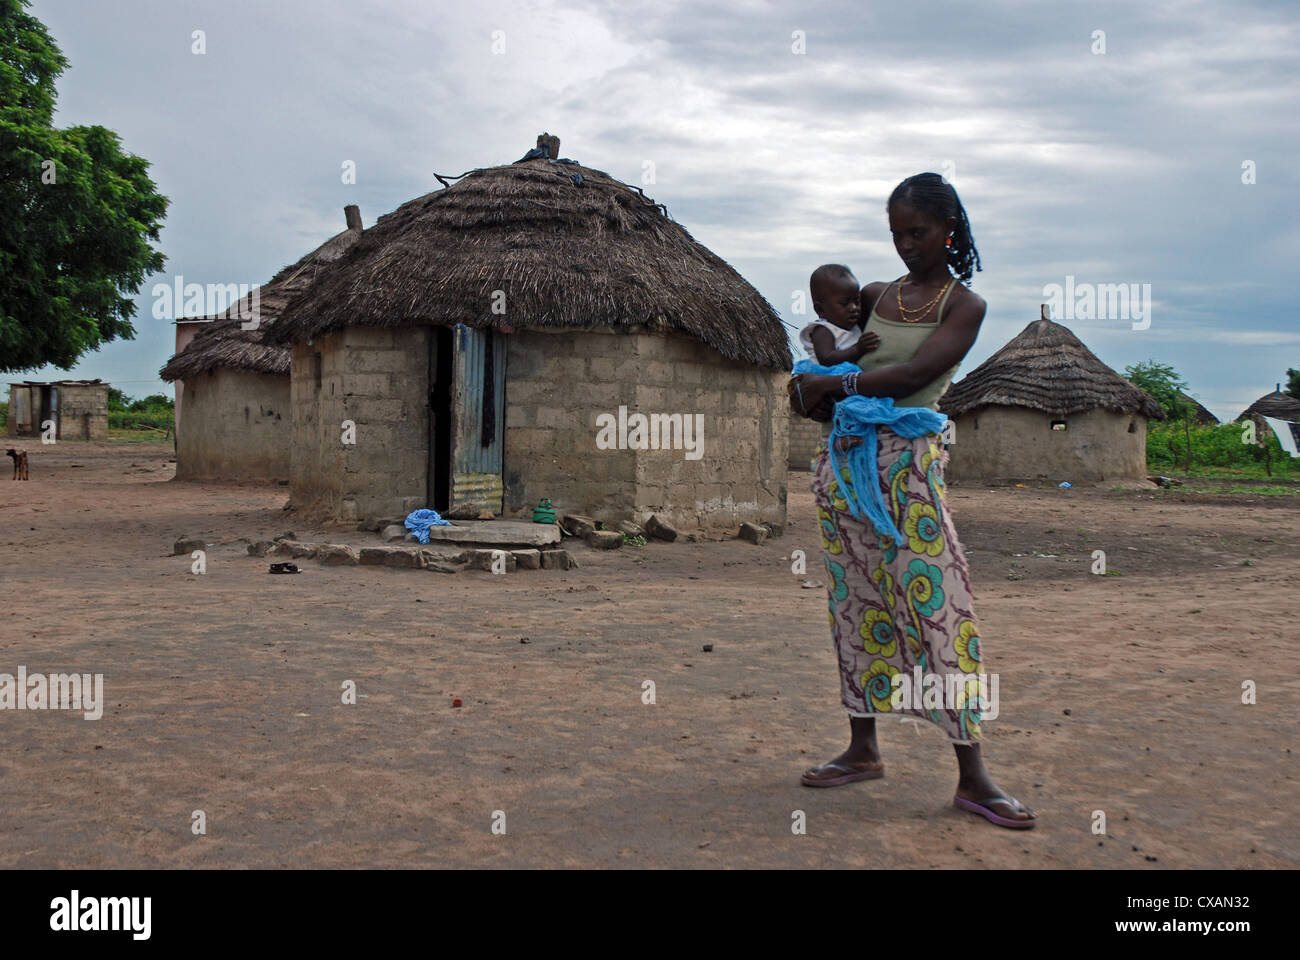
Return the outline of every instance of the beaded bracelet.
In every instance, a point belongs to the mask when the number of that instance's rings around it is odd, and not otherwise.
[[[857,384],[859,372],[843,373],[841,384],[842,390],[846,397],[857,395]]]

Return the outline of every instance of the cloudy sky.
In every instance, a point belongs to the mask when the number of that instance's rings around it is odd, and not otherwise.
[[[1300,365],[1296,262],[1300,257],[1300,12],[1294,3],[1144,2],[815,3],[513,0],[35,0],[30,11],[45,23],[72,64],[59,83],[58,125],[103,124],[119,133],[127,150],[145,157],[171,206],[161,240],[168,268],[141,291],[136,340],[110,344],[67,373],[46,367],[28,377],[102,377],[137,395],[170,391],[155,377],[175,344],[172,325],[152,317],[151,284],[182,274],[187,282],[258,283],[344,227],[342,206],[357,202],[366,223],[438,185],[432,176],[514,161],[546,130],[562,138],[561,154],[635,184],[652,168],[651,195],[702,242],[733,264],[795,326],[792,296],[820,262],[847,262],[864,282],[903,274],[886,229],[883,201],[899,179],[928,169],[949,176],[967,208],[984,266],[972,285],[990,304],[981,336],[962,368],[968,372],[1036,317],[1048,284],[1149,284],[1153,303],[1149,327],[1121,317],[1064,320],[1112,368],[1152,358],[1175,365],[1203,404],[1229,418]],[[341,182],[344,162],[356,163],[356,184]],[[195,30],[203,30],[206,53],[193,53]]]

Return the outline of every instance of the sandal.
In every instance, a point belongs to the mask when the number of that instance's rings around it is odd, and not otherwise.
[[[1034,828],[1036,821],[1036,814],[1030,808],[1026,807],[1014,798],[1004,797],[994,797],[978,802],[959,797],[954,797],[954,805],[959,809],[982,816],[996,825],[1012,829],[1025,829]],[[1001,816],[993,811],[988,804],[1002,802],[1020,809],[1031,816],[1027,819],[1011,819]]]
[[[803,785],[813,787],[832,787],[864,780],[878,779],[884,777],[884,770],[883,763],[879,768],[869,769],[858,769],[833,760],[821,764],[804,774],[800,781]],[[816,773],[826,770],[834,770],[843,771],[840,776],[825,778],[809,777],[809,773]]]

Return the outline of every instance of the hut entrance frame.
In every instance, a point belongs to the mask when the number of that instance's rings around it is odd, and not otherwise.
[[[503,450],[505,401],[506,347],[504,335],[459,325],[455,327],[433,326],[429,337],[428,376],[429,429],[427,497],[430,507],[441,512],[463,507],[487,509],[498,515],[503,511]]]

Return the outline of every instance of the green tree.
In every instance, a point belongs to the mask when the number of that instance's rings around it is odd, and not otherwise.
[[[173,410],[173,401],[164,395],[154,394],[141,399],[132,401],[127,409],[133,412],[167,410]]]
[[[68,64],[41,22],[26,12],[30,0],[0,0],[0,372],[31,370],[47,363],[69,369],[81,355],[117,338],[133,339],[134,298],[148,275],[161,270],[165,259],[148,241],[157,241],[168,203],[147,175],[148,161],[122,151],[118,135],[101,126],[52,127],[56,81]]]
[[[1185,453],[1184,469],[1188,474],[1191,470],[1191,442],[1190,425],[1196,408],[1186,398],[1187,384],[1171,365],[1161,363],[1154,360],[1149,360],[1125,367],[1125,378],[1148,393],[1172,421],[1182,421],[1184,427]]]
[[[1286,372],[1287,376],[1287,384],[1283,392],[1297,399],[1300,399],[1300,370],[1292,369],[1288,368]]]

